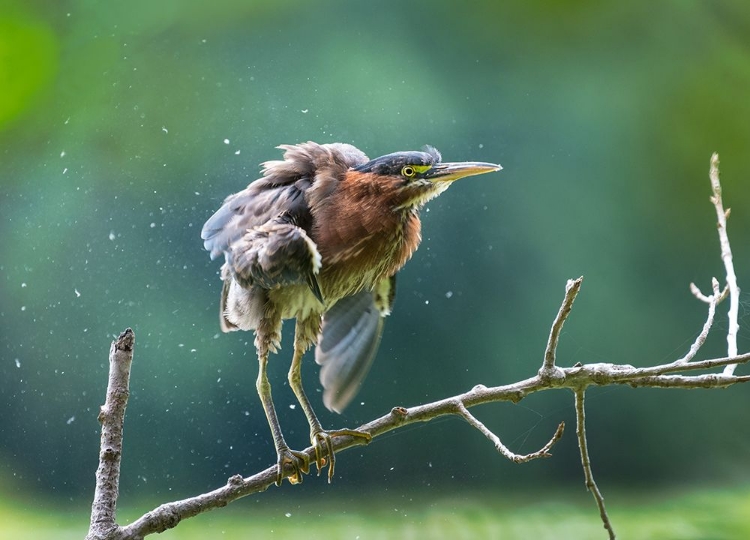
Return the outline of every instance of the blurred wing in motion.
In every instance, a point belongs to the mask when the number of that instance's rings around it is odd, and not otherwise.
[[[381,281],[374,291],[362,291],[354,295],[341,299],[324,314],[320,333],[315,353],[316,362],[322,366],[320,374],[321,383],[324,388],[323,402],[328,409],[341,413],[358,391],[372,364],[378,348],[385,318],[390,312],[395,292],[395,275]]]

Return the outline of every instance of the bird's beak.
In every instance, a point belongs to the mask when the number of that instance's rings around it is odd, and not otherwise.
[[[482,162],[456,162],[452,163],[439,163],[430,168],[424,175],[425,178],[434,182],[451,182],[465,177],[482,174],[501,170],[503,168],[498,164]]]

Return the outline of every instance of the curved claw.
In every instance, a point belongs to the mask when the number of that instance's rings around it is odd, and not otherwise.
[[[295,484],[301,483],[303,479],[303,474],[309,473],[309,458],[305,453],[291,450],[288,448],[280,448],[278,451],[277,472],[276,485],[281,486],[284,476],[285,467],[290,464],[293,469],[294,473],[288,476],[290,483]]]
[[[362,437],[368,444],[372,438],[370,434],[365,432],[347,429],[339,430],[320,430],[311,434],[311,442],[315,450],[315,460],[318,477],[323,469],[328,463],[328,483],[331,483],[334,474],[335,464],[335,454],[332,439],[334,437],[343,436]]]

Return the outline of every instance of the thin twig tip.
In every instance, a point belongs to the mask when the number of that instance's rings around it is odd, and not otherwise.
[[[115,342],[116,348],[122,350],[127,351],[131,351],[133,348],[135,337],[133,330],[129,326],[119,335]]]
[[[570,290],[570,289],[575,287],[576,288],[580,287],[581,284],[583,279],[583,276],[581,276],[575,279],[568,279],[567,283],[566,284],[566,290]]]

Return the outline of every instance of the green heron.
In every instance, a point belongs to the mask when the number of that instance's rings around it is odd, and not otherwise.
[[[327,408],[340,413],[356,394],[376,354],[385,318],[390,313],[395,291],[395,276],[421,243],[419,210],[426,202],[440,194],[459,178],[501,170],[500,165],[480,162],[443,163],[436,148],[388,154],[371,160],[356,147],[343,143],[321,144],[309,142],[297,145],[283,145],[284,160],[263,163],[262,177],[226,199],[220,209],[205,223],[201,235],[212,258],[224,255],[225,261],[221,269],[220,325],[223,331],[254,330],[259,367],[256,387],[271,429],[277,453],[277,486],[283,481],[286,466],[291,468],[290,482],[302,482],[302,473],[310,472],[307,454],[291,450],[283,437],[273,402],[267,372],[268,355],[280,347],[282,319],[296,318],[293,355],[288,380],[307,418],[318,474],[328,462],[328,479],[332,479],[335,463],[331,437],[346,435],[371,439],[368,433],[352,430],[324,431],[301,385],[301,360],[307,349],[316,344],[315,359],[321,365],[320,378],[324,390],[323,401]]]

